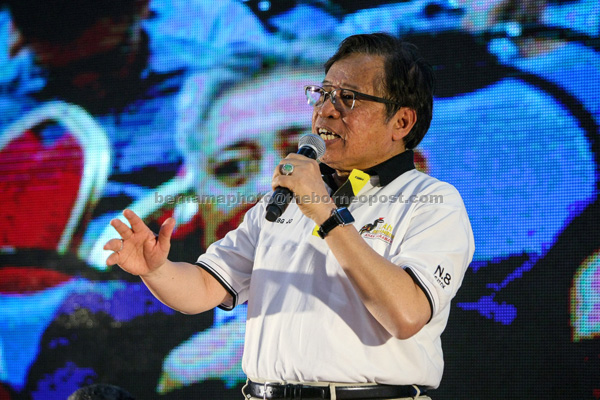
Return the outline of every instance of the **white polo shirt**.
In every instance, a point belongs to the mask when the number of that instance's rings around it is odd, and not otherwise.
[[[357,169],[335,194],[351,191],[356,197],[349,199],[349,208],[356,221],[354,225],[368,244],[381,255],[409,273],[425,292],[432,308],[432,318],[424,328],[411,338],[404,340],[395,339],[376,321],[366,308],[324,240],[315,234],[315,223],[303,215],[295,203],[291,203],[278,222],[273,223],[265,220],[265,202],[260,202],[248,212],[239,227],[211,246],[198,260],[198,264],[217,278],[232,295],[234,304],[222,304],[222,308],[229,309],[248,300],[248,316],[242,365],[247,377],[278,381],[286,381],[403,384],[414,384],[435,388],[439,386],[444,365],[440,336],[447,323],[451,300],[459,288],[474,251],[474,243],[470,223],[462,200],[455,188],[414,169],[413,151],[407,151],[374,168],[378,175],[371,176]]]

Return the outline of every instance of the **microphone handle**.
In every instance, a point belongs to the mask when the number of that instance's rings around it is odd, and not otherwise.
[[[293,194],[288,188],[282,187],[277,187],[274,192],[271,198],[269,199],[269,203],[266,208],[266,213],[265,217],[269,222],[275,222],[283,213],[287,208],[292,198]]]

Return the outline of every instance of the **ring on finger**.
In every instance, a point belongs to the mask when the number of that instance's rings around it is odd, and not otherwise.
[[[294,170],[294,166],[292,164],[286,163],[280,165],[280,171],[282,175],[290,175],[292,174]]]
[[[124,246],[124,240],[122,239],[120,239],[121,243],[121,245],[119,249],[118,251],[117,249],[117,253],[118,253],[123,250]]]

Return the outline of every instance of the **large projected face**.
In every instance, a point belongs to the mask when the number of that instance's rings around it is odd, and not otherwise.
[[[185,133],[185,142],[189,148],[184,149],[186,165],[195,176],[196,190],[200,200],[199,211],[208,225],[204,240],[207,245],[217,239],[226,228],[220,225],[239,216],[260,198],[271,190],[271,180],[276,164],[288,154],[297,151],[299,136],[310,133],[312,108],[307,104],[303,86],[322,81],[323,74],[319,68],[302,69],[278,68],[249,82],[238,85],[223,93],[209,111],[206,123]]]

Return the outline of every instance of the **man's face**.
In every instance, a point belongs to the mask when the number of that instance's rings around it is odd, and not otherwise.
[[[403,144],[399,141],[392,141],[393,120],[386,121],[386,113],[385,104],[357,99],[353,109],[341,107],[341,102],[339,98],[334,106],[328,98],[323,105],[314,108],[312,122],[312,133],[320,134],[326,143],[326,152],[321,161],[343,174],[348,173],[355,169],[366,169],[388,159],[404,150]],[[379,56],[373,56],[362,54],[353,54],[333,63],[321,85],[328,91],[340,88],[351,89],[362,93],[380,97],[386,97],[377,86],[377,82],[381,82],[383,75],[383,58]],[[322,135],[326,131],[328,135]]]

